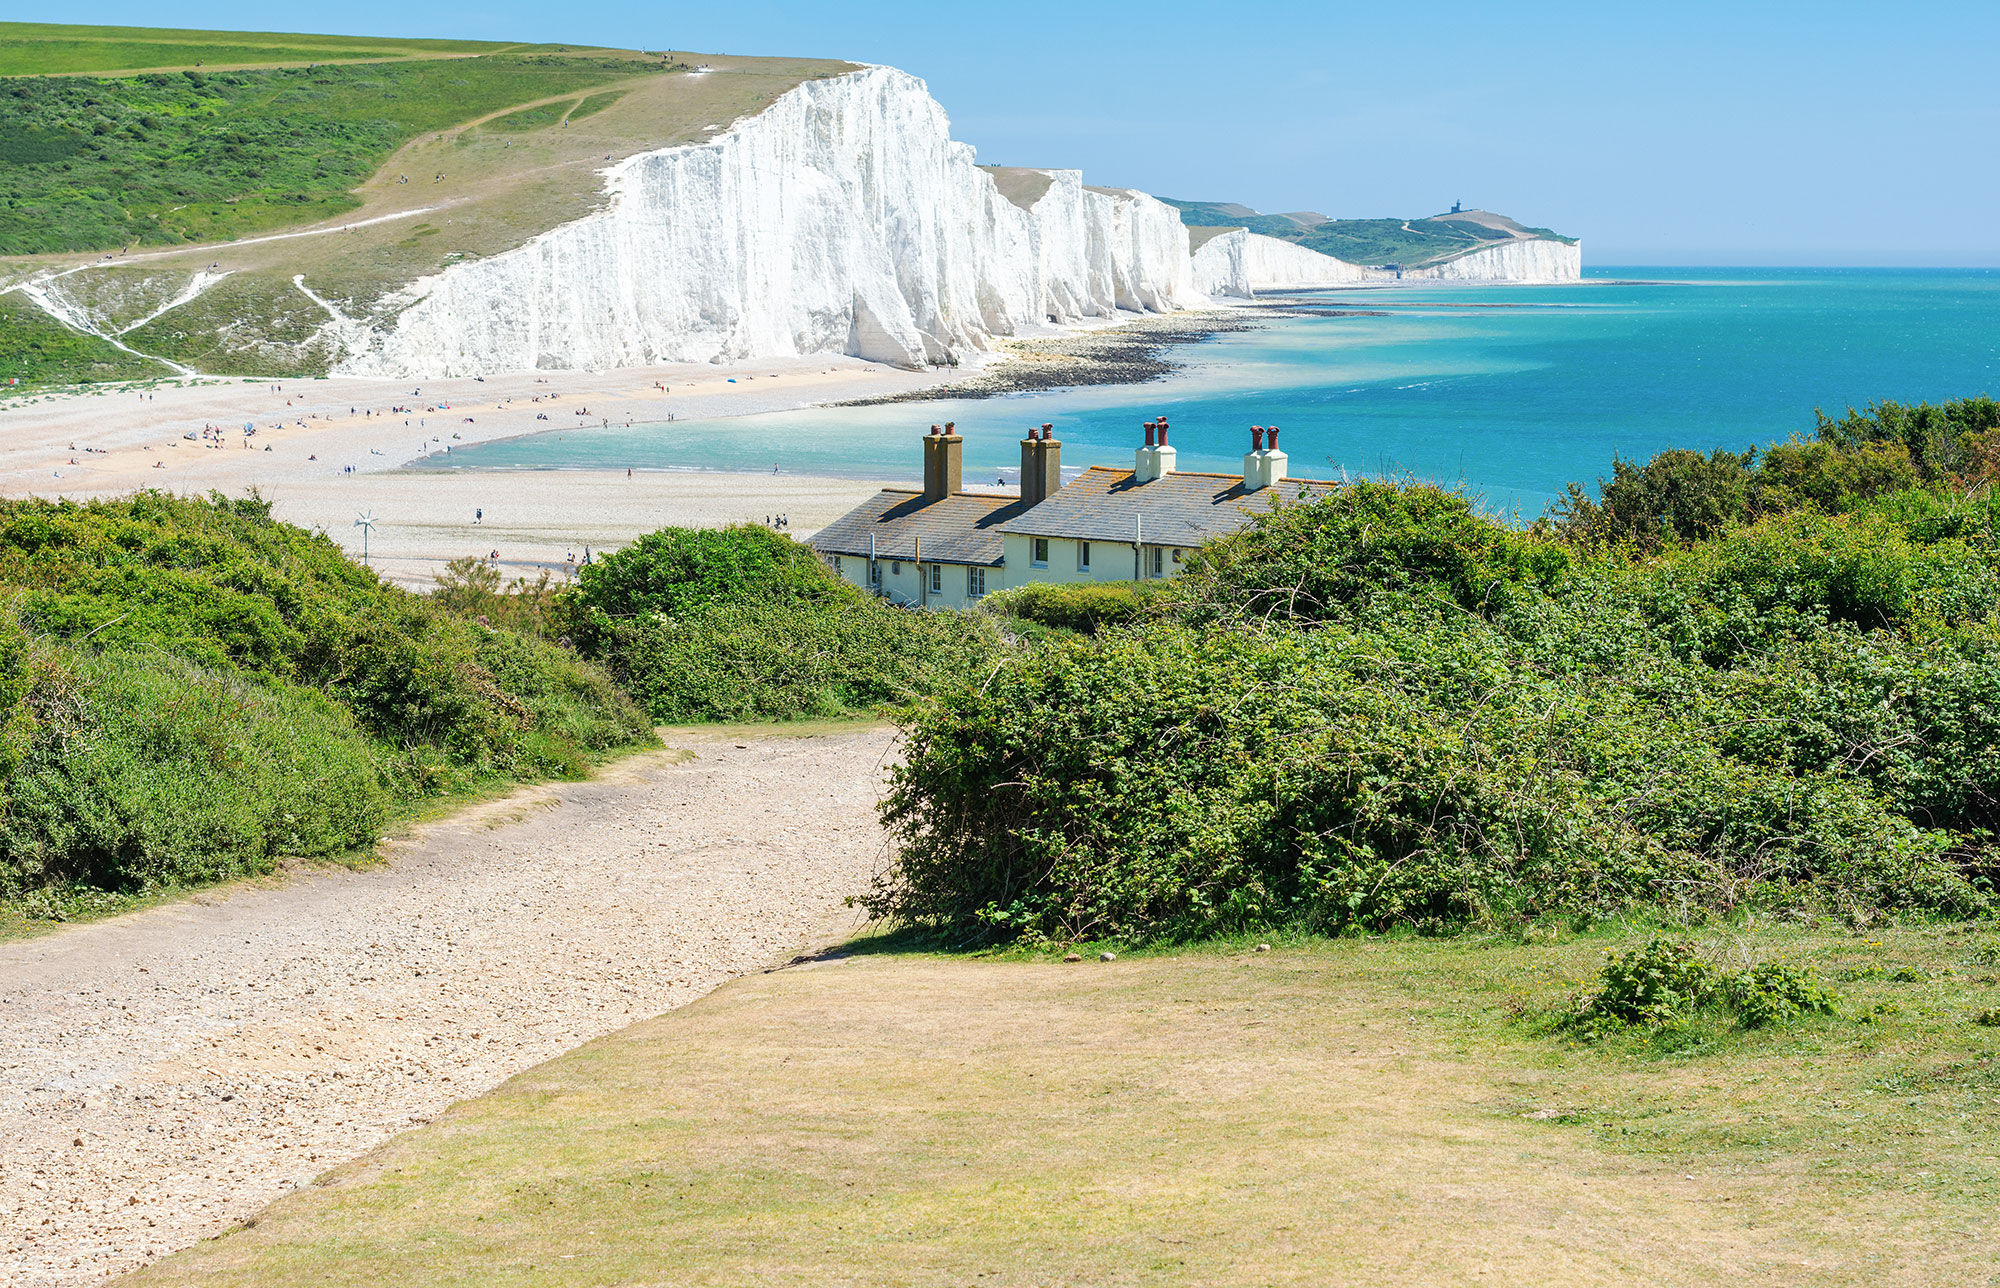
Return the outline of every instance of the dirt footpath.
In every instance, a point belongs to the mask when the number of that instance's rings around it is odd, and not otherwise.
[[[593,782],[534,789],[463,814],[384,847],[390,861],[372,870],[318,872],[276,887],[237,889],[0,948],[0,1283],[20,1288],[89,1284],[216,1233],[415,1122],[585,1041],[697,998],[728,978],[769,965],[829,928],[845,895],[861,890],[886,856],[874,813],[893,733],[873,729],[814,736],[676,739],[695,759],[660,753],[624,762]]]

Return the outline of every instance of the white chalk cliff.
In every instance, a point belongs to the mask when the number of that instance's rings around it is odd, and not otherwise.
[[[1427,268],[1412,270],[1404,274],[1404,280],[1543,282],[1575,281],[1581,278],[1581,242],[1566,242],[1544,239],[1524,239],[1502,243],[1475,251]]]
[[[1271,237],[1236,229],[1207,239],[1193,254],[1196,287],[1210,296],[1248,297],[1261,289],[1303,288],[1383,279],[1389,275]]]
[[[1141,192],[1087,187],[1077,171],[1047,171],[1048,187],[1024,207],[1006,198],[966,144],[950,139],[947,116],[919,79],[891,68],[875,67],[802,84],[708,142],[638,154],[606,170],[607,208],[490,258],[453,266],[406,287],[377,326],[336,315],[323,329],[342,373],[411,376],[473,375],[505,370],[595,368],[834,352],[912,367],[990,348],[995,338],[1127,312],[1167,312],[1266,289],[1380,280],[1394,276],[1243,230],[1214,236],[1195,253],[1177,211]],[[1580,275],[1578,247],[1534,240],[1481,251],[1407,277],[1465,280],[1559,280]]]
[[[967,145],[950,140],[945,113],[912,75],[879,67],[803,84],[709,142],[637,154],[606,171],[611,199],[605,210],[550,231],[509,252],[447,269],[408,287],[391,322],[345,342],[338,371],[355,374],[460,375],[529,368],[594,368],[829,352],[906,365],[944,360],[1028,329],[1131,312],[1165,312],[1207,303],[1195,282],[1187,232],[1175,210],[1142,193],[1085,187],[1077,171],[1051,171],[1047,190],[1026,210],[1005,198]]]

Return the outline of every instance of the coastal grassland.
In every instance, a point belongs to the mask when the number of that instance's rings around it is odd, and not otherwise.
[[[97,26],[46,23],[0,22],[0,76],[128,72],[277,65],[291,63],[454,57],[541,48],[496,42]]]
[[[1313,222],[1288,215],[1263,215],[1238,205],[1165,199],[1180,212],[1184,225],[1210,236],[1233,227],[1288,241],[1351,263],[1370,265],[1396,264],[1406,268],[1428,267],[1482,248],[1524,238],[1574,242],[1550,229],[1524,226],[1507,217],[1478,210],[1419,219],[1338,219]]]
[[[59,914],[98,895],[131,896],[269,871],[284,858],[333,858],[370,846],[381,829],[429,803],[529,779],[582,776],[603,755],[653,741],[644,716],[596,669],[548,643],[460,619],[349,561],[328,538],[274,521],[258,498],[197,500],[147,492],[127,499],[87,503],[0,501],[0,878],[0,899],[34,901]]]
[[[1841,1015],[1787,1028],[1587,1044],[1552,1041],[1544,1031],[1603,958],[1646,930],[1536,941],[1480,937],[1221,944],[1066,964],[1044,956],[936,957],[868,943],[747,980],[538,1067],[280,1201],[244,1226],[133,1274],[132,1285],[745,1283],[942,1284],[1403,1284],[1482,1281],[1603,1285],[1922,1285],[1987,1282],[2000,1188],[2000,1032],[1973,1019],[1994,1000],[1995,935],[1950,926],[1851,934],[1762,927],[1714,938],[1709,951],[1815,963],[1845,992]]]
[[[23,387],[154,378],[170,375],[170,368],[120,349],[101,338],[73,331],[19,295],[0,295],[0,379],[17,378]]]
[[[0,254],[19,255],[223,241],[346,213],[361,204],[351,191],[413,137],[521,104],[646,73],[662,76],[661,64],[628,54],[523,54],[220,72],[193,71],[107,78],[15,77],[0,83]]]

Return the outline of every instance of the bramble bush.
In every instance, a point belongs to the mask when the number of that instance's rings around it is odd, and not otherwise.
[[[1004,620],[1011,619],[1040,627],[1076,633],[1091,633],[1108,626],[1130,625],[1145,618],[1168,583],[1153,581],[1083,583],[1032,583],[987,595],[981,602],[981,611]]]
[[[872,598],[831,572],[808,547],[761,526],[741,525],[719,530],[670,528],[654,532],[580,569],[577,587],[559,597],[553,612],[588,655],[598,659],[657,722],[680,723],[826,717],[897,707],[989,667],[1003,646],[990,618],[963,612],[911,612]]]
[[[328,856],[368,843],[383,824],[426,799],[494,782],[582,774],[593,759],[652,737],[643,715],[598,669],[553,645],[480,625],[379,580],[324,537],[275,521],[258,498],[197,500],[145,492],[119,501],[0,501],[0,769],[0,896],[69,885],[128,892],[265,870],[283,856]]]
[[[1707,1012],[1730,1016],[1744,1030],[1779,1026],[1807,1016],[1836,1014],[1839,999],[1811,969],[1768,960],[1739,971],[1719,971],[1700,958],[1689,943],[1656,938],[1645,946],[1622,953],[1610,952],[1600,973],[1599,986],[1573,1013],[1560,1018],[1556,1027],[1591,1039],[1634,1028],[1678,1028]]]
[[[1937,485],[1874,496],[1848,514],[1807,508],[1729,520],[1707,540],[1663,542],[1651,550],[1499,526],[1446,492],[1365,483],[1312,503],[1282,506],[1241,533],[1203,546],[1144,626],[1043,642],[921,708],[883,813],[901,853],[867,900],[875,914],[978,938],[1184,938],[1278,924],[1325,932],[1404,925],[1432,932],[1551,916],[1585,922],[1643,904],[1692,920],[1753,905],[1835,916],[1990,914],[2000,870],[2000,574],[1990,498]]]

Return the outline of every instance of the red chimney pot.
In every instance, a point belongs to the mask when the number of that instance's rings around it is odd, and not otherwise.
[[[1268,430],[1268,439],[1270,450],[1274,451],[1278,451],[1278,439],[1279,427],[1275,426],[1271,426]]]

